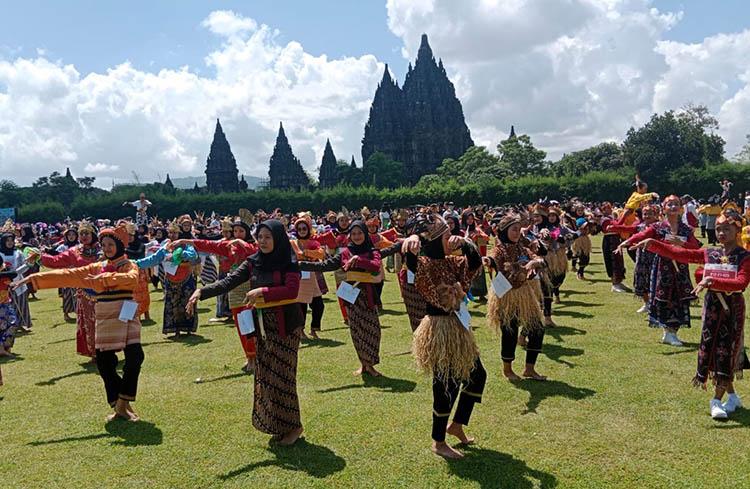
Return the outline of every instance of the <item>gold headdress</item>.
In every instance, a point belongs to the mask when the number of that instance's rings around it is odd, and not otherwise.
[[[255,217],[253,213],[249,210],[245,208],[241,208],[239,211],[239,218],[240,222],[245,223],[249,228],[255,221]]]
[[[1,229],[0,227],[0,232],[5,233],[15,233],[15,227],[14,223],[11,219],[7,219]]]
[[[167,221],[167,225],[166,228],[168,233],[180,233],[181,231],[180,227],[177,223],[175,219],[171,221]]]
[[[81,232],[88,232],[92,234],[96,234],[96,230],[94,227],[92,223],[87,220],[83,219],[79,224],[78,227],[78,231]]]

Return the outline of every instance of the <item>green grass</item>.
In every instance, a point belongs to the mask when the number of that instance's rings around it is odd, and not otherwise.
[[[208,324],[214,302],[202,303],[200,333],[190,341],[172,342],[161,336],[161,292],[152,293],[151,313],[158,323],[144,326],[142,335],[146,354],[136,406],[144,421],[103,423],[108,412],[99,375],[75,353],[75,325],[63,323],[60,302],[53,291],[45,291],[33,305],[34,333],[17,338],[15,350],[20,358],[2,364],[6,385],[0,388],[0,422],[3,429],[0,460],[3,487],[23,488],[302,487],[640,487],[750,486],[749,410],[740,410],[725,423],[713,422],[708,414],[709,394],[690,388],[700,330],[699,309],[695,307],[693,328],[680,334],[687,347],[675,348],[659,344],[660,334],[635,313],[640,304],[629,295],[610,293],[596,239],[589,282],[579,282],[570,273],[563,287],[563,304],[555,307],[555,319],[562,327],[548,331],[538,369],[552,379],[545,383],[526,381],[513,386],[502,378],[498,339],[485,325],[484,306],[471,305],[476,335],[489,376],[483,403],[477,406],[469,430],[479,441],[463,461],[447,462],[430,453],[431,383],[415,372],[409,353],[411,332],[391,274],[385,289],[380,371],[387,377],[365,381],[350,374],[358,366],[350,338],[334,302],[327,301],[322,342],[305,343],[300,351],[298,383],[306,439],[291,448],[275,448],[251,426],[252,378],[239,373],[243,358],[234,327]],[[519,350],[516,367],[520,369],[524,354]],[[629,281],[634,265],[626,258]]]

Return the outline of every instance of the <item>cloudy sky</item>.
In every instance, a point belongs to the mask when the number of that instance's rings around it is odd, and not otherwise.
[[[475,143],[494,147],[513,124],[556,160],[562,154],[606,140],[621,140],[630,126],[643,124],[652,113],[681,107],[688,102],[707,105],[718,118],[730,157],[740,149],[750,128],[750,2],[743,0],[438,0],[286,1],[203,1],[195,0],[104,2],[77,0],[62,2],[30,0],[3,4],[0,32],[0,176],[27,185],[39,176],[70,167],[75,176],[94,175],[100,187],[133,180],[135,172],[141,181],[202,174],[217,116],[221,120],[242,173],[264,177],[280,120],[296,153],[306,168],[315,174],[328,137],[338,158],[361,160],[360,144],[370,103],[386,62],[400,83],[417,50],[421,33],[428,33],[435,56],[442,58],[457,89]]]

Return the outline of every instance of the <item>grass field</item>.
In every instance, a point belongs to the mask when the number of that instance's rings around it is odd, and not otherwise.
[[[96,370],[75,354],[75,325],[62,322],[60,302],[53,291],[45,291],[32,306],[34,333],[17,338],[14,360],[2,363],[6,385],[0,388],[0,422],[2,427],[0,473],[5,488],[322,487],[510,487],[750,487],[750,411],[741,408],[726,423],[713,422],[708,414],[709,394],[690,388],[700,330],[699,309],[695,307],[693,329],[682,332],[683,349],[659,344],[660,332],[648,328],[632,296],[610,292],[596,239],[588,282],[579,282],[570,273],[563,287],[563,304],[554,307],[559,328],[548,330],[538,368],[550,381],[511,384],[502,378],[498,340],[485,324],[484,306],[471,305],[475,331],[489,377],[483,403],[477,406],[468,432],[479,440],[462,461],[446,461],[430,453],[431,383],[415,372],[409,351],[411,332],[392,274],[385,288],[380,370],[386,377],[373,380],[351,376],[358,363],[349,336],[334,302],[327,301],[322,341],[304,343],[300,351],[298,385],[306,437],[292,448],[277,448],[251,426],[252,378],[238,372],[244,361],[234,327],[207,324],[214,302],[202,303],[200,335],[176,343],[161,336],[162,292],[152,293],[151,314],[158,322],[143,327],[145,358],[136,408],[143,419],[140,423],[103,422],[108,410]],[[517,372],[522,366],[523,352],[518,351]],[[739,382],[739,394],[747,393],[745,383]],[[633,264],[626,258],[629,281]]]

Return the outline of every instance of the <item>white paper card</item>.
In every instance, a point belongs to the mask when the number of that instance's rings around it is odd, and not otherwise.
[[[171,261],[172,260],[168,260],[163,262],[163,267],[166,274],[174,276],[176,273],[179,265],[176,264]]]
[[[17,296],[21,296],[22,295],[28,290],[28,286],[25,284],[15,289],[15,293]]]
[[[245,335],[252,334],[255,330],[254,317],[253,319],[252,309],[245,309],[238,314],[237,318],[239,329],[241,334]]]
[[[309,271],[301,271],[301,279],[307,279],[311,278],[311,272]]]
[[[471,330],[471,323],[470,325],[471,317],[466,304],[462,302],[458,311],[455,311],[456,316],[457,316],[461,323],[467,330]]]
[[[119,317],[119,320],[123,322],[127,322],[134,319],[138,307],[138,303],[134,301],[123,301]]]
[[[415,282],[415,275],[412,271],[407,269],[407,283],[410,284],[414,284]]]
[[[342,282],[337,290],[337,296],[351,304],[355,303],[360,291],[358,288],[353,286],[347,282]]]
[[[512,286],[502,273],[498,272],[491,282],[491,284],[493,291],[498,298],[500,298],[513,288]]]

